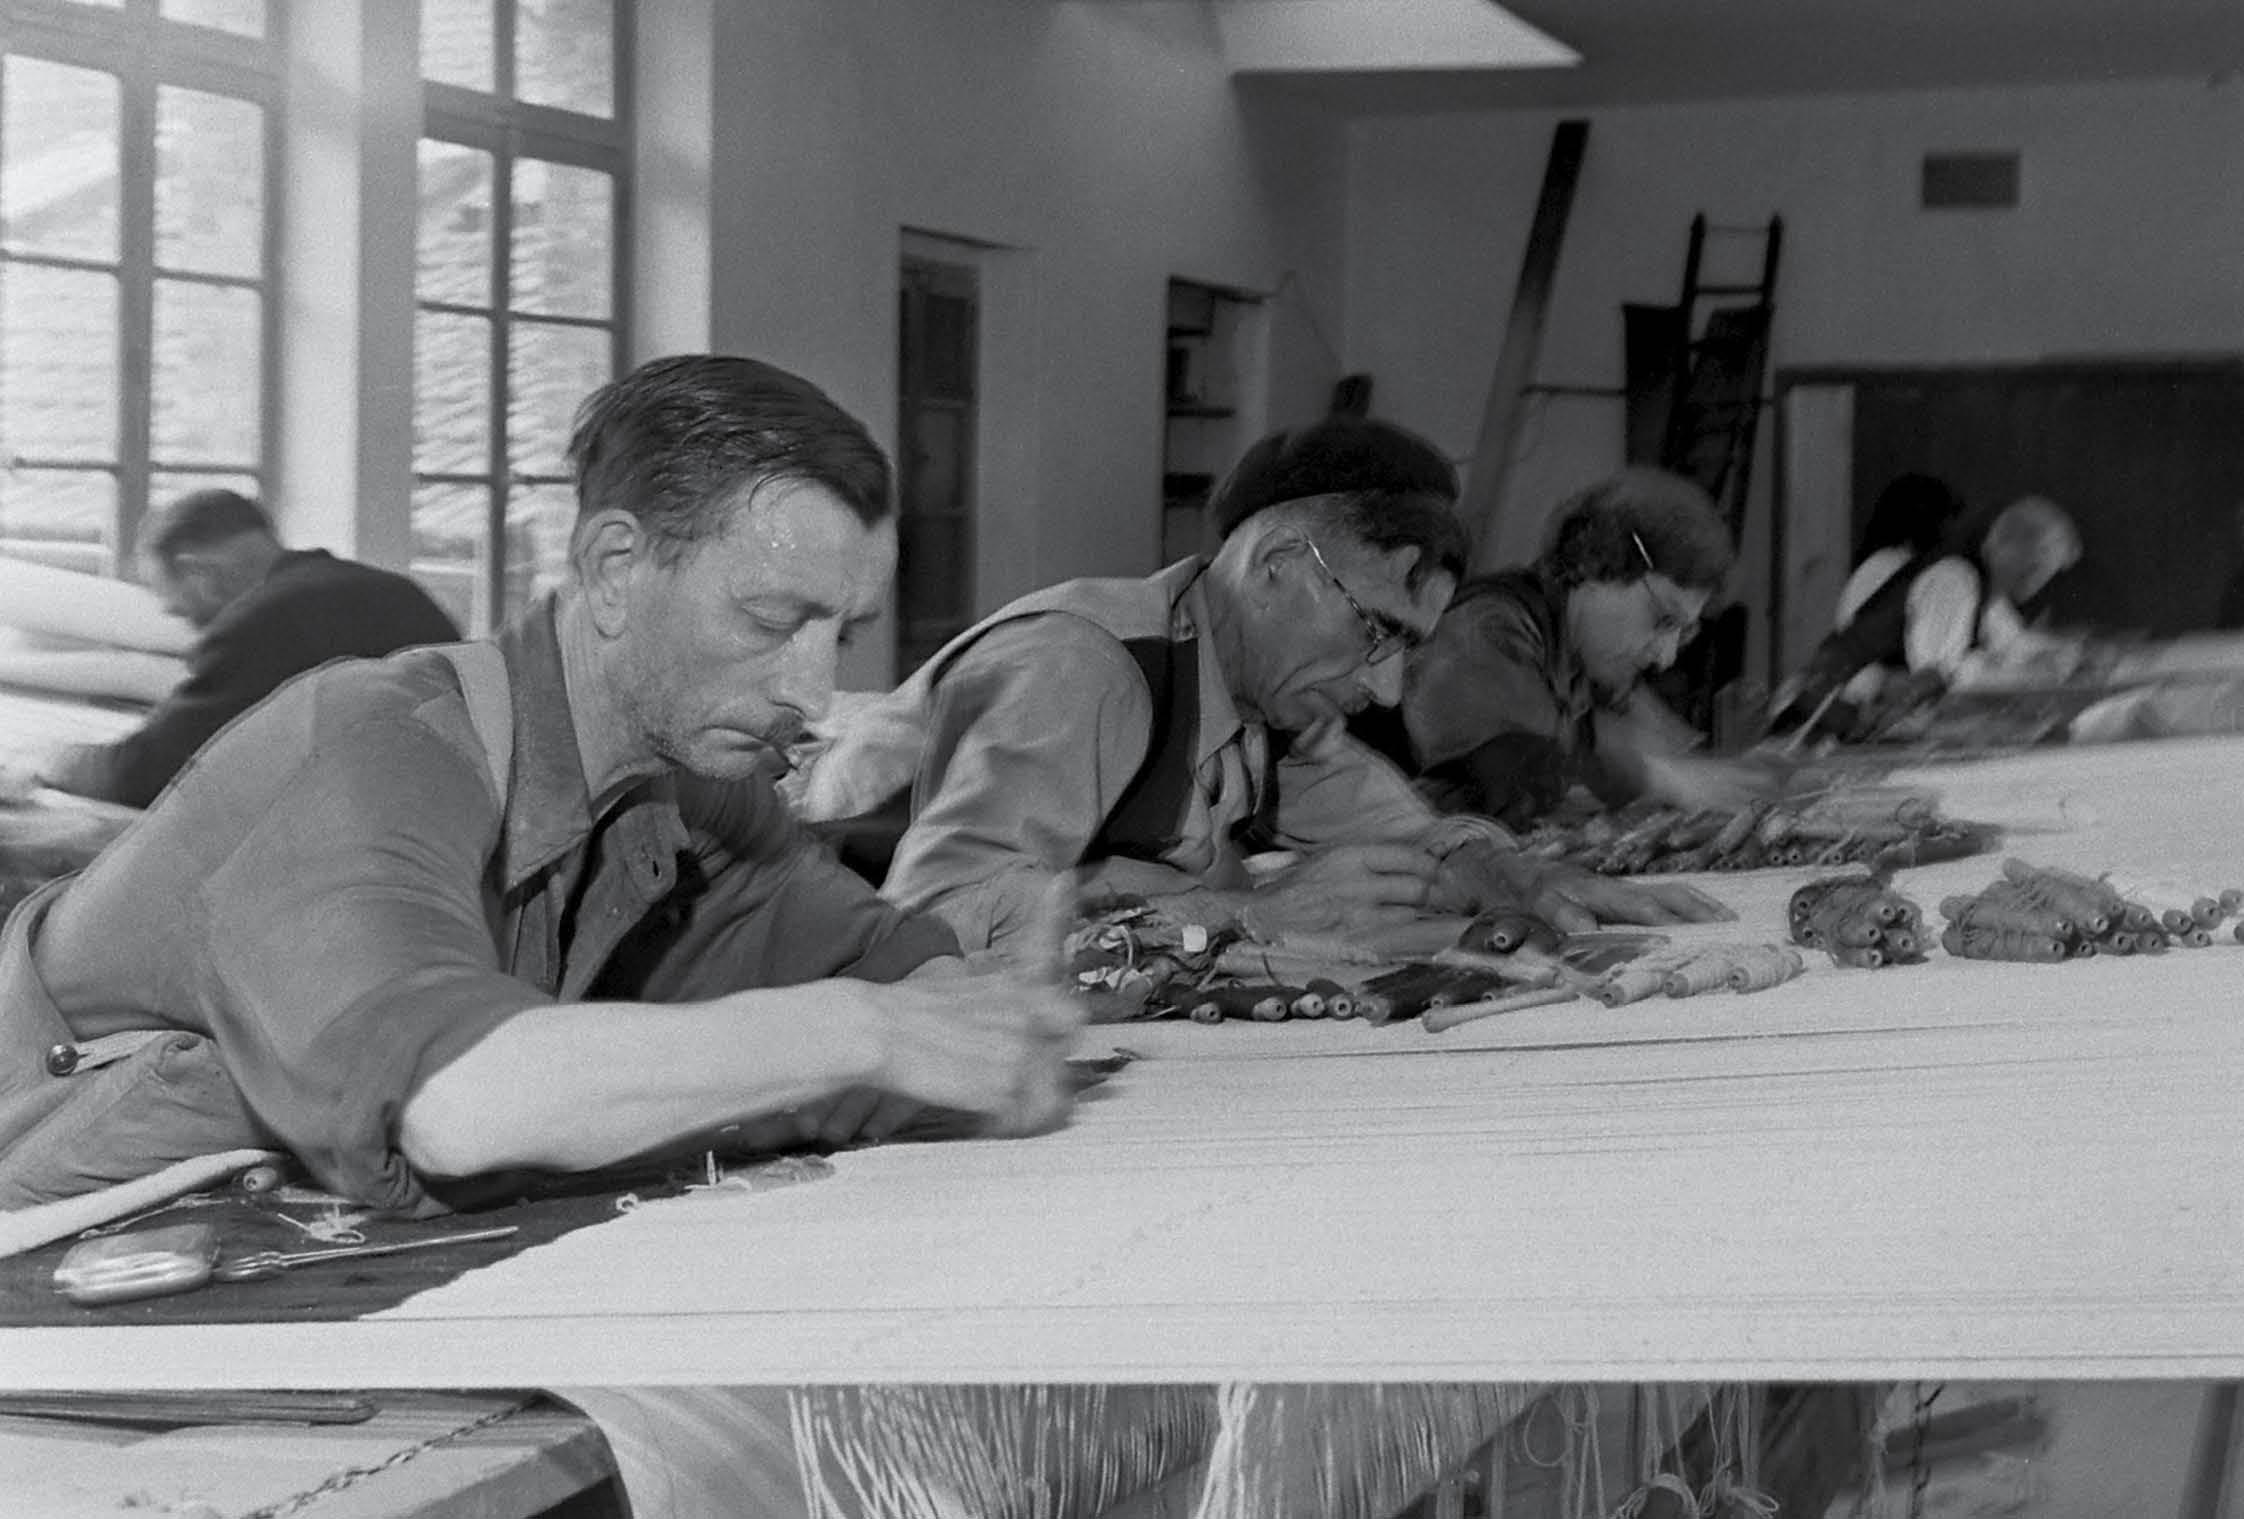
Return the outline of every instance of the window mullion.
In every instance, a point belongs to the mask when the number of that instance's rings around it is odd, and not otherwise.
[[[138,524],[147,510],[152,469],[153,397],[155,186],[157,171],[155,68],[146,55],[126,61],[122,70],[119,297],[120,374],[118,531],[115,564],[120,571],[129,566]]]
[[[493,235],[491,361],[492,390],[489,466],[492,483],[485,585],[492,624],[500,620],[505,606],[508,542],[507,528],[511,491],[509,475],[511,378],[509,371],[512,311],[511,256],[514,219],[514,180],[517,164],[511,133],[495,160],[491,225]]]
[[[498,0],[495,9],[496,27],[494,68],[496,92],[500,99],[513,103],[517,95],[516,46],[518,30],[518,0]]]

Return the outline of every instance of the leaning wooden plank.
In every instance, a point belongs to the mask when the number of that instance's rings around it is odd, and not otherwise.
[[[1488,395],[1460,509],[1475,542],[1475,565],[1486,568],[1495,541],[1494,518],[1501,505],[1526,389],[1532,380],[1574,190],[1584,154],[1589,128],[1587,120],[1567,119],[1556,126],[1535,213]]]

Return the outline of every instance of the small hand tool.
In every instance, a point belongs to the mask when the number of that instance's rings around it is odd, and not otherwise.
[[[1429,1010],[1422,1017],[1421,1022],[1428,1032],[1437,1033],[1486,1017],[1579,1000],[1579,993],[1568,987],[1547,987],[1512,993],[1505,996]]]
[[[220,1262],[211,1273],[213,1280],[241,1281],[265,1278],[302,1265],[349,1258],[394,1254],[443,1246],[499,1239],[518,1233],[518,1226],[512,1225],[417,1239],[284,1252],[272,1250],[255,1251]]]

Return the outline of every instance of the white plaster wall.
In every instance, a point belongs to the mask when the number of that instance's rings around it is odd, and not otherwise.
[[[1086,573],[1141,574],[1157,563],[1166,280],[1173,274],[1279,295],[1271,304],[1271,390],[1264,424],[1317,414],[1338,371],[1344,135],[1340,125],[1284,99],[1234,91],[1206,8],[1192,0],[1035,4],[1012,0],[758,0],[718,6],[715,33],[712,342],[800,369],[893,440],[899,231],[909,227],[1000,246],[1000,278],[984,281],[983,336],[992,375],[977,590],[985,609],[1048,581]],[[889,637],[877,630],[844,674],[845,685],[882,682]]]
[[[2075,355],[2244,353],[2244,86],[2179,80],[1979,92],[1718,103],[1596,112],[1553,294],[1537,379],[1547,383],[1617,387],[1623,368],[1620,304],[1677,298],[1689,219],[1702,210],[1717,224],[1786,220],[1773,364],[1964,362]],[[1374,373],[1380,413],[1421,428],[1459,457],[1470,455],[1557,113],[1496,113],[1363,120],[1350,130],[1345,353],[1348,367]],[[1530,414],[1497,530],[1505,557],[1530,556],[1550,504],[1621,461],[1620,402],[1553,397]],[[2023,153],[2021,204],[2014,212],[1924,212],[1915,204],[1924,153],[1975,148]],[[1765,588],[1771,433],[1765,418],[1740,589]],[[1712,275],[1752,272],[1714,263]]]

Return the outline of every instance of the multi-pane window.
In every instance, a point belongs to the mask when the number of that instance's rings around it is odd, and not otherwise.
[[[414,400],[413,572],[472,631],[506,620],[563,576],[574,507],[564,455],[575,408],[588,392],[615,375],[619,361],[627,117],[621,92],[628,6],[620,0],[422,0],[421,56],[428,116],[419,154]]]
[[[266,455],[270,353],[275,49],[263,0],[0,0],[0,424],[0,552],[106,573],[126,568],[134,529],[150,506],[199,486],[220,484],[260,495]]]

